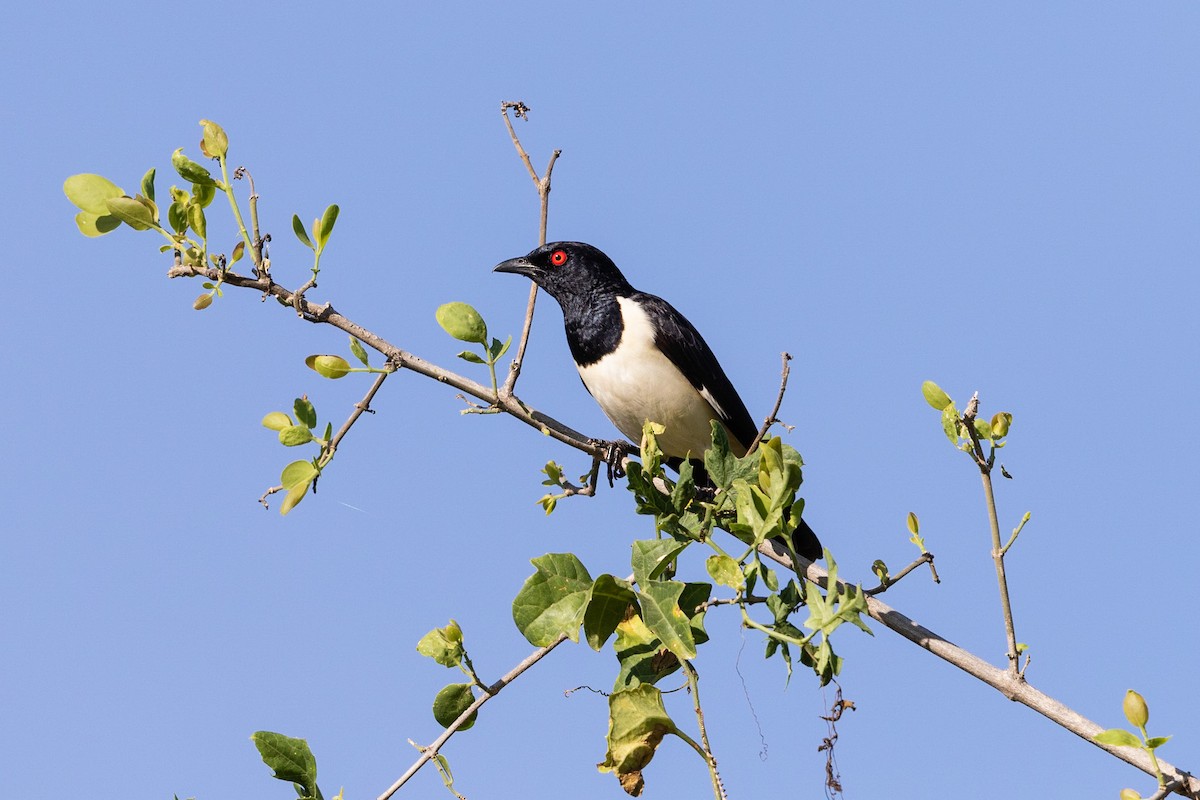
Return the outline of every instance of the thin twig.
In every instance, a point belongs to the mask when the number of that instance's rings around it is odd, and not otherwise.
[[[992,545],[992,553],[998,584],[1007,643],[1008,672],[1014,680],[1024,680],[1023,672],[1020,668],[1014,622],[1007,582],[1004,558],[1006,549],[1001,543],[1000,531],[992,481],[990,459],[984,457],[982,445],[974,425],[978,411],[979,399],[976,391],[961,418],[971,440],[975,458],[980,471],[989,523]]]
[[[549,644],[534,651],[483,693],[432,743],[422,749],[421,755],[395,783],[379,796],[378,800],[387,800],[437,754],[442,746],[488,701],[514,680],[568,639],[564,633]]]
[[[501,103],[502,116],[517,153],[525,165],[535,185],[540,200],[539,245],[545,245],[547,238],[549,194],[551,190],[551,177],[554,166],[561,153],[559,149],[554,150],[543,175],[539,177],[533,166],[530,158],[520,142],[508,113],[510,108],[518,118],[527,120],[528,108],[523,102],[506,101]],[[499,392],[500,397],[511,398],[523,364],[532,324],[538,291],[538,287],[535,282],[530,288],[525,315],[515,357],[511,363],[509,373]]]
[[[387,377],[394,372],[394,368],[389,368],[384,372],[379,373],[372,385],[363,398],[354,406],[354,410],[331,440],[326,450],[327,458],[323,459],[326,464],[331,458],[342,440],[363,413],[371,411],[370,404],[376,394],[382,386]]]
[[[390,368],[385,372],[379,373],[372,385],[361,401],[355,404],[354,410],[331,440],[322,450],[317,465],[318,471],[326,466],[332,459],[340,442],[363,413],[370,411],[370,402],[381,387],[384,381],[394,370]],[[269,508],[266,498],[275,493],[282,491],[286,488],[281,485],[272,487],[265,492],[259,499],[259,503],[265,508]]]
[[[929,552],[924,552],[915,560],[894,576],[889,576],[888,581],[882,581],[879,586],[869,590],[865,590],[864,594],[871,596],[883,593],[898,582],[908,574],[922,564],[928,563],[933,571],[933,578],[935,582],[940,583],[936,572],[933,568],[934,555]]]
[[[790,368],[789,363],[792,358],[788,352],[781,353],[782,361],[782,367],[779,391],[772,409],[765,419],[755,438],[747,450],[747,455],[754,452],[772,425],[779,421],[777,417],[786,391]]]
[[[1001,549],[1001,555],[1004,556],[1015,543],[1022,530],[1029,521],[1031,517],[1030,512],[1026,512],[1023,516],[1021,521],[1013,531],[1008,541]]]

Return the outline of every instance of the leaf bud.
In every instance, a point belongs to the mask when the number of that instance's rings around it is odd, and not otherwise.
[[[1133,690],[1128,690],[1123,701],[1123,711],[1127,720],[1133,725],[1139,728],[1144,728],[1148,721],[1148,707],[1144,699],[1140,694]]]

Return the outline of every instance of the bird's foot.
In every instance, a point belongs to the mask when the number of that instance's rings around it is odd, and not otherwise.
[[[621,464],[627,454],[637,451],[634,446],[623,440],[592,440],[591,443],[602,448],[604,452],[602,460],[606,467],[606,472],[609,485],[613,487],[615,479],[622,478],[627,474]]]

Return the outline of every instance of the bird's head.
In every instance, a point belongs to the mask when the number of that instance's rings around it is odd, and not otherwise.
[[[494,271],[520,274],[528,277],[561,303],[577,298],[598,294],[627,295],[633,292],[632,288],[610,258],[593,245],[577,242],[552,242],[539,247],[524,256],[506,260],[495,267]]]

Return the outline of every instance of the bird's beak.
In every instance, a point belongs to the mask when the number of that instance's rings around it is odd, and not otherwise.
[[[494,267],[493,271],[498,272],[513,273],[523,275],[536,281],[542,271],[535,265],[529,261],[527,257],[522,256],[510,259],[503,262]]]

